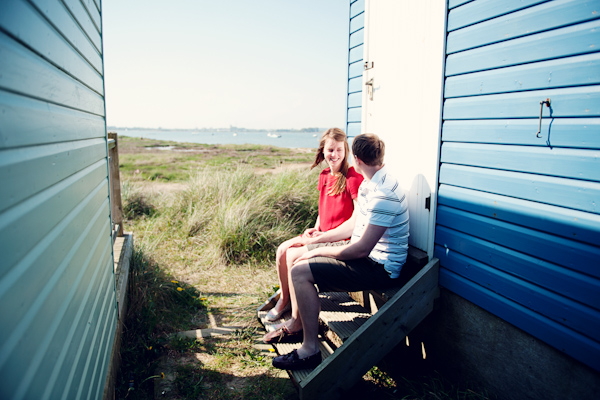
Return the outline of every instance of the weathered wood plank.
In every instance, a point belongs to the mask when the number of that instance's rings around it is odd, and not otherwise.
[[[394,346],[400,341],[432,311],[434,301],[439,295],[438,282],[439,260],[433,259],[390,300],[381,309],[356,331],[354,335],[340,348],[332,356],[328,358],[308,376],[299,383],[301,399],[311,399],[324,398],[331,399],[339,397],[343,389],[350,387],[373,365],[385,355]]]
[[[371,317],[369,310],[365,308],[351,298],[349,294],[344,292],[333,292],[329,293],[323,293],[319,294],[321,301],[320,321],[324,326],[324,335],[335,347],[339,347],[364,323]]]
[[[108,132],[108,139],[114,141],[114,146],[111,148],[109,144],[109,158],[110,188],[111,202],[111,207],[112,221],[114,225],[119,227],[117,232],[117,236],[122,237],[123,235],[123,212],[121,192],[121,186],[119,165],[118,140],[117,132]]]

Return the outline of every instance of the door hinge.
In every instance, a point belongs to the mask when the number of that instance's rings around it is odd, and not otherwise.
[[[374,68],[374,62],[365,61],[364,64],[364,70],[368,70]]]
[[[425,210],[426,208],[429,212],[431,208],[431,196],[428,196],[425,200]]]

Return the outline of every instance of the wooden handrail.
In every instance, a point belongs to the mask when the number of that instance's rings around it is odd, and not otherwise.
[[[121,188],[118,151],[118,140],[116,132],[108,132],[107,138],[109,161],[109,177],[110,197],[112,221],[112,230],[119,237],[123,237],[123,212],[121,194]]]

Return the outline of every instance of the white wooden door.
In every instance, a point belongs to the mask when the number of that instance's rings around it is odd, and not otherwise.
[[[425,251],[431,256],[433,252],[433,233],[435,217],[435,197],[437,185],[438,155],[440,133],[445,21],[445,2],[441,0],[366,0],[364,57],[365,69],[363,74],[362,133],[374,133],[383,139],[386,145],[385,162],[391,173],[398,177],[409,198],[409,210],[411,222],[410,244]]]

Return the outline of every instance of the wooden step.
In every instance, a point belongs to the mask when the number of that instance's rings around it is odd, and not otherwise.
[[[338,349],[299,383],[300,399],[336,399],[341,397],[344,391],[350,388],[374,365],[378,362],[393,348],[433,310],[434,300],[439,297],[438,279],[439,269],[439,260],[433,259],[370,318]]]
[[[320,333],[319,337],[323,363],[313,370],[287,371],[294,383],[298,386],[301,399],[335,399],[342,395],[343,391],[349,388],[396,345],[433,310],[434,300],[439,296],[438,281],[439,260],[433,259],[424,267],[403,287],[390,290],[373,292],[383,300],[374,315],[346,293],[321,293]],[[267,323],[264,319],[268,310],[276,303],[278,296],[277,292],[259,308],[257,316],[268,331],[274,323]],[[274,346],[279,354],[286,354],[301,346],[300,342],[295,344],[278,344]]]
[[[298,387],[300,386],[301,382],[307,378],[314,369],[304,369],[306,370],[287,371],[293,383]],[[278,354],[282,355],[287,354],[296,349],[300,348],[301,343],[283,343],[281,344],[275,344],[274,346]],[[321,336],[319,339],[319,345],[323,361],[325,360],[334,353],[334,349],[331,348],[327,342]]]
[[[343,342],[345,341],[368,320],[371,315],[369,311],[363,307],[357,302],[351,298],[349,294],[344,292],[327,292],[318,294],[321,300],[320,324],[321,333],[329,342],[335,348],[342,346]]]
[[[351,298],[347,292],[329,292],[318,294],[321,300],[320,329],[319,339],[323,361],[332,354],[336,348],[341,346],[371,315],[365,308]],[[289,312],[280,320],[275,322],[269,322],[265,320],[269,307],[273,307],[277,300],[280,292],[278,291],[257,310],[257,316],[267,332],[273,331],[275,326],[291,316]],[[284,343],[273,345],[279,355],[284,355],[300,347],[301,343]],[[293,381],[297,386],[312,370],[302,370],[300,371],[287,371]]]

